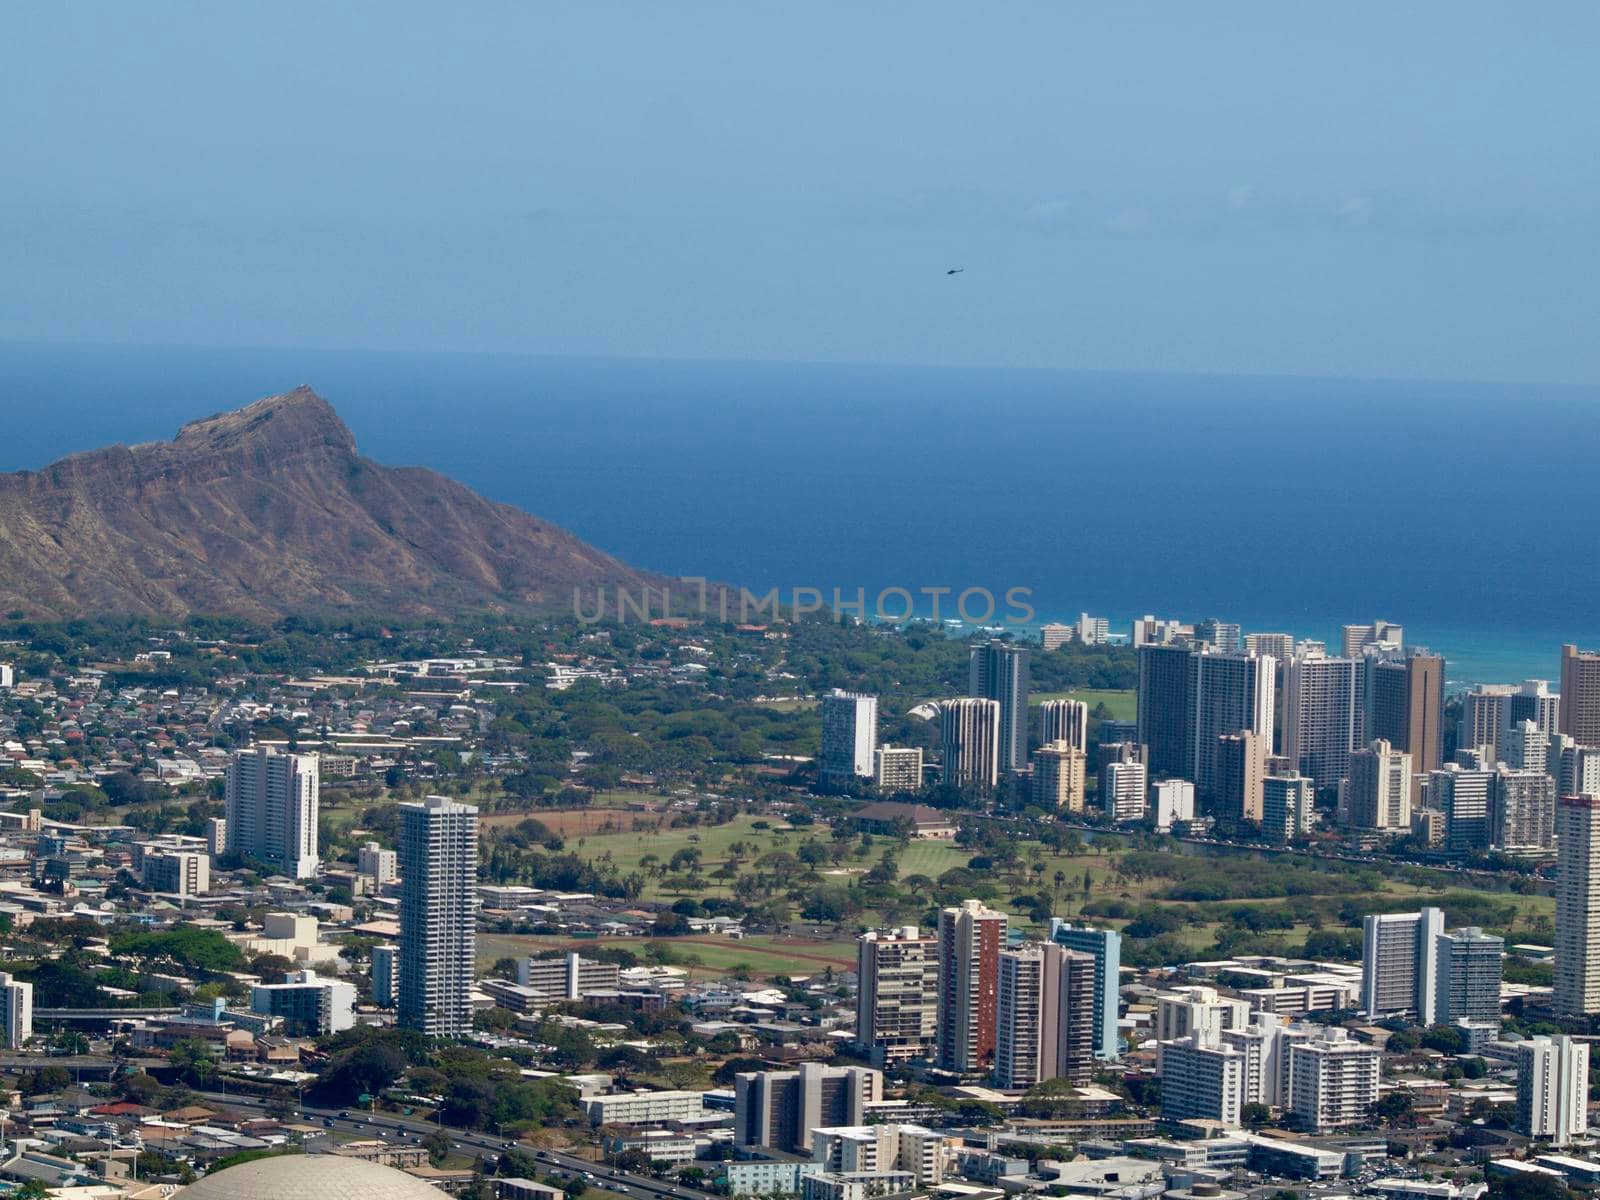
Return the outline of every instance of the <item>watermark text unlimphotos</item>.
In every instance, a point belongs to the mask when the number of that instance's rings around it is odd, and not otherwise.
[[[885,587],[870,595],[866,588],[774,587],[763,593],[713,584],[701,577],[683,577],[678,581],[683,587],[642,585],[636,589],[617,587],[573,588],[573,612],[579,623],[590,624],[611,620],[621,624],[687,616],[749,624],[786,615],[798,619],[809,614],[828,613],[835,619],[897,623],[915,619],[944,620],[953,618],[970,625],[1029,624],[1035,616],[1029,587],[1008,587],[999,593],[981,586],[958,589],[949,586]]]

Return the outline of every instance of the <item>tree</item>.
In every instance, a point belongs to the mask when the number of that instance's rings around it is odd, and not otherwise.
[[[1518,1175],[1507,1178],[1490,1180],[1490,1195],[1496,1200],[1576,1200],[1578,1193],[1567,1187],[1558,1177],[1544,1175]]]
[[[163,1087],[156,1078],[146,1073],[135,1073],[123,1077],[119,1084],[122,1096],[126,1100],[132,1103],[147,1106],[153,1106]]]
[[[265,1106],[265,1110],[268,1116],[281,1121],[290,1119],[295,1113],[295,1095],[286,1088],[274,1088],[269,1095]]]
[[[331,1059],[315,1085],[319,1100],[335,1104],[349,1103],[362,1094],[378,1094],[390,1087],[405,1072],[408,1062],[405,1052],[391,1041],[373,1039]]]
[[[177,1043],[169,1050],[168,1057],[169,1065],[175,1070],[182,1081],[192,1087],[201,1087],[213,1077],[216,1071],[216,1063],[209,1046],[197,1039],[186,1039]]]
[[[1413,1098],[1408,1094],[1397,1091],[1390,1091],[1371,1106],[1372,1116],[1389,1124],[1400,1125],[1412,1123]]]
[[[441,1130],[436,1129],[427,1134],[422,1143],[428,1154],[430,1163],[436,1167],[442,1164],[448,1156],[452,1147],[450,1137]]]
[[[1450,1055],[1459,1055],[1467,1049],[1465,1037],[1461,1030],[1451,1026],[1433,1026],[1422,1033],[1420,1041],[1422,1047]]]
[[[1253,1129],[1266,1125],[1271,1119],[1271,1112],[1267,1105],[1256,1102],[1244,1104],[1241,1110],[1241,1119],[1244,1125]]]

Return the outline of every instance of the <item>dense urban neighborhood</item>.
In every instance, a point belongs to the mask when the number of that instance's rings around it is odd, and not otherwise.
[[[1125,634],[1090,616],[1020,635],[928,621],[892,626],[780,613],[757,625],[670,618],[635,623],[493,617],[434,625],[197,619],[172,628],[134,620],[0,625],[0,1024],[8,1098],[0,1119],[0,1180],[27,1200],[147,1200],[228,1166],[287,1155],[395,1167],[427,1186],[483,1199],[936,1196],[973,1200],[1027,1193],[1122,1200],[1377,1196],[1392,1200],[1557,1199],[1600,1183],[1600,1150],[1590,1132],[1592,1017],[1600,1011],[1600,655],[1562,649],[1558,681],[1447,689],[1445,664],[1388,622],[1346,626],[1338,645],[1146,617]]]

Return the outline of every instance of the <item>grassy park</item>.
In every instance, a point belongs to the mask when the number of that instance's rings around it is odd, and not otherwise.
[[[812,941],[663,939],[680,952],[693,952],[705,970],[795,974],[820,959],[847,966],[853,957],[849,941],[857,929],[889,921],[925,921],[942,892],[971,885],[1028,927],[1034,918],[1049,914],[1122,929],[1134,943],[1158,938],[1164,946],[1196,953],[1302,953],[1308,936],[1321,930],[1353,935],[1362,912],[1440,904],[1453,924],[1482,924],[1514,941],[1547,941],[1553,910],[1552,898],[1529,891],[1477,891],[1478,885],[1438,872],[1349,863],[1307,855],[1220,849],[1193,855],[1146,849],[1109,837],[1058,853],[1037,842],[1021,841],[1007,864],[986,863],[983,852],[936,839],[899,844],[876,837],[864,853],[855,842],[838,862],[819,863],[795,881],[795,894],[861,889],[860,911],[838,922],[833,939]],[[792,829],[744,816],[721,826],[670,830],[643,839],[631,834],[591,835],[571,844],[576,854],[647,874],[646,898],[664,900],[732,895],[734,881],[771,852],[795,855],[808,842],[829,842],[826,830]],[[892,887],[867,890],[865,875],[891,849],[897,875]],[[680,850],[695,850],[700,857],[695,871],[662,870]],[[966,884],[940,879],[959,869]]]
[[[1036,693],[1030,696],[1030,705],[1042,704],[1045,700],[1072,699],[1085,703],[1092,714],[1102,703],[1111,719],[1132,721],[1136,719],[1137,699],[1135,690],[1130,689],[1080,689],[1071,691]]]

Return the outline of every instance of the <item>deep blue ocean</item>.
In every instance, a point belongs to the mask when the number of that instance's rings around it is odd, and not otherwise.
[[[388,464],[425,464],[559,524],[632,563],[671,574],[698,574],[760,589],[927,587],[1029,588],[1039,619],[1097,613],[1119,625],[1144,612],[1190,620],[1215,615],[1264,630],[1335,639],[1339,624],[1380,617],[1404,623],[1408,641],[1443,651],[1455,683],[1556,677],[1560,642],[1600,643],[1600,560],[1595,465],[1600,462],[1600,389],[1019,370],[277,350],[70,347],[0,343],[0,470],[36,469],[71,451],[171,437],[181,423],[306,383],[334,402],[366,454]]]

